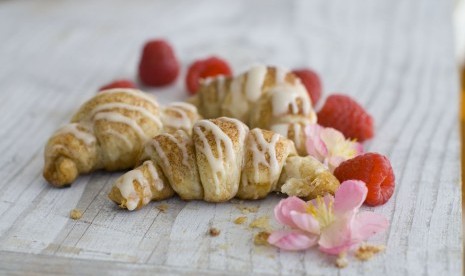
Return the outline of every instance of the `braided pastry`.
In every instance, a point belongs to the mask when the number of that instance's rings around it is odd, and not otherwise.
[[[45,179],[54,186],[63,186],[71,184],[79,175],[99,169],[104,169],[110,171],[133,168],[138,160],[138,155],[146,142],[156,135],[162,132],[173,132],[177,129],[182,129],[187,132],[191,131],[193,123],[199,119],[196,107],[186,103],[173,103],[166,107],[162,107],[156,102],[155,98],[138,90],[130,89],[111,89],[99,93],[82,105],[69,124],[56,131],[48,141],[45,150],[45,162],[43,174]]]
[[[313,110],[311,100],[305,88],[298,77],[284,69],[276,67],[268,67],[259,65],[242,74],[232,78],[226,78],[222,76],[205,80],[201,85],[198,93],[189,101],[197,106],[200,113],[204,118],[215,118],[225,116],[239,119],[252,128],[260,128],[274,131],[294,141],[297,150],[300,155],[306,155],[304,129],[306,125],[316,123],[316,114]]]
[[[179,130],[172,134],[166,133],[158,135],[148,142],[140,155],[142,165],[123,175],[115,182],[109,195],[110,199],[124,208],[131,210],[140,208],[153,200],[165,199],[177,194],[184,200],[203,200],[211,202],[223,202],[235,197],[243,199],[257,199],[266,197],[270,192],[276,191],[307,198],[311,198],[328,193],[334,193],[339,185],[338,180],[327,170],[325,166],[310,156],[304,157],[298,156],[292,141],[274,132],[257,128],[251,130],[243,123],[236,119],[222,117],[217,119],[201,120],[194,124],[192,135],[183,130]]]

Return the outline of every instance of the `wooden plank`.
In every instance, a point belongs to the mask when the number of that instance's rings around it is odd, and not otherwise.
[[[0,3],[0,64],[9,66],[0,66],[0,183],[0,271],[7,273],[121,273],[134,272],[138,274],[159,273],[186,274],[264,273],[332,275],[408,275],[412,274],[449,275],[459,274],[462,266],[461,200],[458,122],[457,118],[458,80],[453,54],[452,26],[449,20],[452,9],[452,1],[303,1],[147,1],[56,2],[51,0],[38,2],[24,1],[5,1]],[[243,203],[260,208],[257,213],[247,214],[248,224],[236,225],[232,221],[242,214],[236,207],[237,203],[211,204],[200,202],[184,202],[176,198],[165,201],[169,208],[163,213],[156,208],[160,203],[154,203],[139,211],[130,213],[117,208],[106,198],[112,183],[121,173],[100,172],[80,178],[70,189],[54,189],[41,178],[43,147],[52,131],[68,121],[72,113],[104,83],[119,77],[134,78],[142,42],[153,37],[166,37],[174,44],[184,70],[192,60],[213,54],[228,58],[236,73],[258,62],[290,67],[311,66],[323,77],[325,96],[335,91],[351,95],[366,107],[376,120],[376,137],[365,145],[367,150],[384,153],[390,158],[396,174],[397,188],[393,198],[384,206],[366,209],[384,214],[391,220],[391,228],[385,233],[375,237],[370,241],[387,245],[387,252],[367,263],[351,260],[350,267],[340,271],[334,268],[333,259],[313,250],[305,252],[285,252],[269,247],[253,246],[253,236],[258,230],[247,227],[253,219],[267,215],[274,229],[279,227],[272,218],[272,209],[280,198],[275,195],[260,201]],[[144,88],[164,103],[186,99],[182,77],[172,86],[160,89]],[[69,220],[69,211],[74,208],[83,210],[83,218],[78,221]],[[222,233],[217,237],[206,235],[210,227],[217,227]]]

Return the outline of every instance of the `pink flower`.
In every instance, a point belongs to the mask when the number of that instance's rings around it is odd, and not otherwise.
[[[387,228],[389,224],[386,218],[381,215],[371,212],[359,212],[359,208],[365,200],[367,193],[367,187],[363,181],[349,180],[343,182],[336,192],[335,196],[329,195],[306,202],[296,197],[291,197],[281,200],[274,210],[275,216],[278,222],[292,229],[287,230],[275,231],[268,237],[268,242],[282,249],[289,250],[303,250],[309,248],[318,244],[320,250],[328,254],[337,255],[350,249],[375,234],[383,231]]]
[[[331,172],[344,161],[355,157],[363,153],[363,149],[361,143],[346,139],[342,133],[333,128],[325,128],[317,124],[309,125],[305,128],[306,138],[306,146],[308,154],[314,157],[327,166]]]

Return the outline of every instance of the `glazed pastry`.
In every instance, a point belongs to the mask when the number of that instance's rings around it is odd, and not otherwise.
[[[132,89],[111,89],[99,93],[82,105],[78,111],[73,117],[70,123],[56,131],[48,141],[45,150],[45,164],[43,174],[45,179],[51,184],[58,187],[71,184],[79,175],[100,169],[104,169],[110,171],[133,168],[138,160],[139,154],[146,142],[156,135],[166,131],[172,132],[179,128],[190,131],[194,122],[198,120],[199,116],[194,106],[184,103],[174,103],[166,107],[161,107],[153,97],[141,91]]]
[[[277,133],[257,128],[251,130],[243,123],[236,119],[223,117],[216,119],[198,121],[193,127],[192,136],[181,129],[173,134],[165,133],[155,137],[143,148],[141,166],[125,174],[116,181],[109,195],[112,200],[123,208],[131,210],[140,208],[150,201],[172,197],[171,189],[183,199],[188,200],[198,199],[213,202],[223,202],[235,197],[242,199],[260,199],[275,191],[280,191],[306,198],[311,198],[328,193],[334,193],[339,185],[338,180],[327,170],[325,166],[312,157],[301,157],[297,155],[293,142]]]
[[[305,88],[298,77],[284,69],[276,67],[268,67],[259,65],[240,75],[232,78],[219,77],[205,80],[202,84],[197,95],[190,99],[190,102],[197,106],[200,113],[204,118],[216,118],[222,116],[237,118],[252,128],[260,128],[275,131],[293,140],[299,154],[306,156],[304,130],[305,125],[316,123],[316,114],[313,110],[311,100]]]

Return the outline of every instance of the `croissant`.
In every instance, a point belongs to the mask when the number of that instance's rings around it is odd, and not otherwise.
[[[239,119],[252,128],[260,128],[274,131],[294,141],[297,150],[300,155],[306,155],[304,129],[306,125],[316,123],[316,114],[313,109],[311,100],[305,88],[297,76],[282,68],[259,65],[236,77],[219,77],[207,79],[202,83],[197,94],[188,101],[197,106],[200,114],[206,119],[225,116]]]
[[[156,136],[147,143],[140,155],[140,166],[118,178],[109,193],[109,198],[122,207],[131,210],[140,208],[153,200],[162,200],[177,194],[184,200],[204,200],[210,202],[223,202],[235,197],[242,199],[260,199],[275,191],[310,199],[328,193],[334,193],[339,185],[338,181],[326,168],[322,163],[309,156],[304,157],[298,156],[293,142],[277,133],[257,128],[251,130],[243,123],[236,119],[221,117],[221,118],[197,121],[193,127],[192,136],[184,130],[179,130],[174,133],[164,133]]]
[[[145,143],[153,137],[163,132],[173,132],[180,128],[190,133],[193,123],[199,119],[196,107],[187,103],[173,103],[165,107],[160,106],[153,97],[141,91],[132,89],[111,89],[99,93],[82,105],[78,111],[72,118],[70,123],[57,130],[47,142],[44,155],[45,161],[43,176],[51,184],[58,187],[71,184],[79,175],[100,169],[104,169],[110,171],[133,168],[138,160],[140,151]]]

